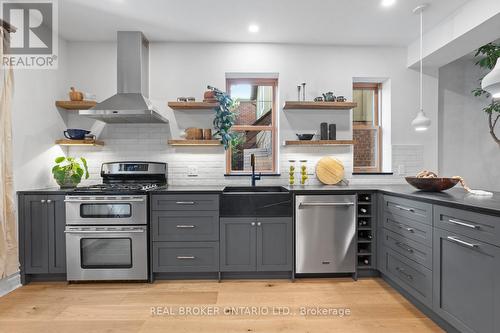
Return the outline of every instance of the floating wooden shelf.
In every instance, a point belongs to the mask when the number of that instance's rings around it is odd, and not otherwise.
[[[334,109],[339,110],[343,109],[346,110],[354,108],[358,105],[354,102],[325,102],[303,101],[286,101],[283,110],[292,109],[302,109],[306,110],[311,109],[322,109],[326,110],[330,109],[330,110]]]
[[[85,101],[56,101],[56,106],[67,110],[86,110],[91,108],[95,106],[96,105],[96,101],[87,101],[83,100]]]
[[[60,139],[55,141],[55,143],[59,145],[66,146],[103,146],[105,142],[98,140],[76,140],[64,139]]]
[[[168,102],[168,106],[173,109],[176,110],[211,110],[219,106],[219,103],[215,102]]]
[[[182,140],[168,140],[168,144],[172,146],[220,146],[221,144],[219,140],[186,140],[180,139]]]
[[[285,140],[285,145],[304,146],[320,146],[339,145],[350,145],[354,144],[354,140],[287,140],[286,142]]]

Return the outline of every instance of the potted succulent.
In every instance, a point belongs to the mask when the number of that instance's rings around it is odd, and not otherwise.
[[[89,177],[87,162],[83,157],[79,158],[66,157],[62,156],[56,158],[55,161],[56,165],[52,169],[52,173],[56,181],[61,188],[74,188],[81,182],[82,178],[88,179]]]

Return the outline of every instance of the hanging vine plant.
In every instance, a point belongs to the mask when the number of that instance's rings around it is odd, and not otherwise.
[[[239,140],[240,136],[237,132],[232,132],[231,129],[235,122],[237,114],[236,110],[239,104],[238,100],[233,100],[227,93],[211,86],[207,86],[208,89],[214,92],[214,97],[220,105],[215,110],[215,117],[213,123],[215,131],[214,135],[219,138],[225,149],[226,150],[235,145],[236,145]]]
[[[476,65],[488,72],[494,68],[498,58],[500,58],[500,44],[490,43],[479,48],[475,53]],[[489,128],[490,134],[496,143],[500,145],[500,138],[495,133],[495,129],[499,122],[500,116],[500,99],[491,99],[491,103],[482,110],[488,114]],[[491,95],[480,87],[472,90],[472,94],[477,97],[483,97],[491,98]],[[479,86],[481,86],[482,77],[479,81]]]

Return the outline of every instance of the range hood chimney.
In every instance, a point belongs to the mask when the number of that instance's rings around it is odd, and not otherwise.
[[[88,110],[80,110],[78,114],[108,123],[166,123],[169,121],[163,117],[151,103],[148,98],[149,96],[149,42],[140,31],[117,31],[117,93]]]

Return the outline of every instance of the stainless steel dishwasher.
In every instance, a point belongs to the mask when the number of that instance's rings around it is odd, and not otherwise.
[[[352,195],[306,195],[304,196],[296,196],[296,230],[295,234],[296,246],[296,273],[356,273],[356,226],[355,222],[356,212],[356,197]]]

